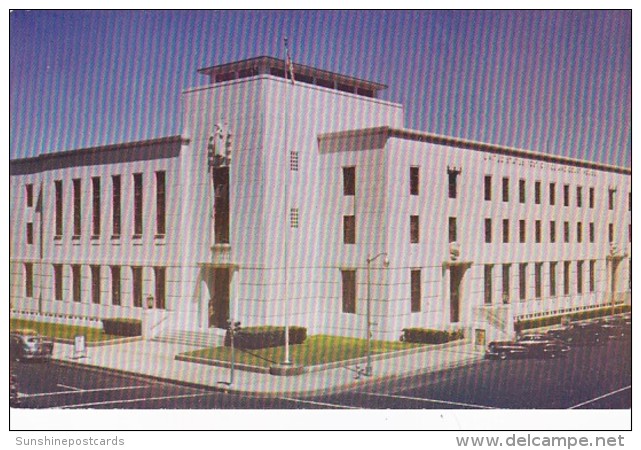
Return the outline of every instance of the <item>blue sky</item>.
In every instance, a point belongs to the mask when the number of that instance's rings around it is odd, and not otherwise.
[[[149,12],[17,11],[10,14],[10,158],[26,157],[54,151],[181,134],[181,90],[206,83],[206,78],[196,73],[196,69],[260,55],[283,56],[283,36],[289,36],[291,54],[296,62],[387,84],[382,98],[405,104],[407,128],[626,166],[631,165],[631,12],[627,11],[365,11],[293,11],[153,11]]]

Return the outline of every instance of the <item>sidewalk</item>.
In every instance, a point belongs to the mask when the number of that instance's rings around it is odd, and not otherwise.
[[[286,395],[307,396],[340,392],[356,387],[363,387],[381,382],[423,373],[428,373],[469,364],[483,358],[483,352],[477,351],[472,343],[466,342],[435,347],[417,353],[401,355],[373,361],[372,366],[373,375],[356,378],[357,374],[354,366],[336,368],[293,376],[278,376],[235,369],[233,385],[229,386],[231,369],[220,367],[174,360],[176,354],[196,349],[197,347],[140,340],[135,342],[88,348],[86,358],[74,358],[73,345],[56,343],[53,358],[65,364],[106,369],[125,375],[138,376],[203,388],[262,396],[282,396]]]

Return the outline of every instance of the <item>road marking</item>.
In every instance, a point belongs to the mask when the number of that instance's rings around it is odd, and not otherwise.
[[[295,402],[310,404],[320,406],[326,406],[335,408],[350,409],[361,409],[356,407],[329,403],[320,402],[308,400],[304,400],[292,398],[284,397],[276,397],[283,400],[285,400]]]
[[[173,396],[154,397],[133,399],[117,400],[79,404],[56,406],[48,409],[65,409],[80,408],[104,405],[117,404],[133,403],[147,401],[151,401],[171,399],[192,398],[201,396],[207,396],[214,395],[211,393],[201,393],[197,394],[189,394]]]
[[[631,389],[631,385],[627,386],[610,392],[590,400],[580,403],[569,408],[570,409],[575,409],[597,401],[610,396],[614,395],[618,393],[626,390]]]
[[[60,387],[68,389],[75,391],[80,391],[83,389],[72,386],[61,384],[57,384],[57,387]]]
[[[90,389],[83,390],[76,388],[66,386],[62,385],[57,386],[66,387],[74,390],[55,392],[51,392],[31,394],[21,394],[21,398],[28,398],[41,397],[61,395],[76,394],[83,393],[102,392],[124,390],[128,390],[148,388],[150,386],[140,386],[104,388]]]
[[[450,405],[457,406],[462,406],[481,409],[495,409],[497,408],[480,405],[465,403],[433,399],[429,399],[398,395],[394,395],[377,393],[365,392],[361,392],[361,394],[374,396],[381,397],[398,399],[418,401],[430,403],[434,403]]]

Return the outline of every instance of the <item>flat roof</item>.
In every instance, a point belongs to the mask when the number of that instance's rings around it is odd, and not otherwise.
[[[209,76],[212,83],[261,74],[269,73],[274,70],[284,72],[285,64],[284,60],[268,56],[261,56],[199,69],[198,73]],[[355,92],[362,91],[371,91],[375,95],[379,91],[387,89],[387,85],[350,76],[336,73],[293,62],[294,81],[329,87],[324,84],[333,83],[338,91],[348,87],[354,88]]]
[[[361,145],[380,144],[384,145],[389,138],[396,138],[422,142],[426,142],[460,148],[482,151],[547,162],[623,174],[631,176],[631,168],[584,160],[547,153],[476,141],[407,129],[392,128],[387,126],[350,130],[323,134],[318,136],[319,144],[325,141],[329,142],[338,140],[342,141],[349,140]]]

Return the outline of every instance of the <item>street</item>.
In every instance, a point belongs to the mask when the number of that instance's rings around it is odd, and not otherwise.
[[[616,340],[601,346],[574,347],[567,357],[553,360],[544,359],[484,360],[468,366],[381,383],[336,394],[311,397],[281,397],[261,398],[184,386],[137,377],[130,377],[77,366],[68,366],[56,363],[15,363],[14,367],[18,382],[20,408],[129,409],[312,409],[325,408],[348,409],[551,409],[631,409],[631,338]]]

